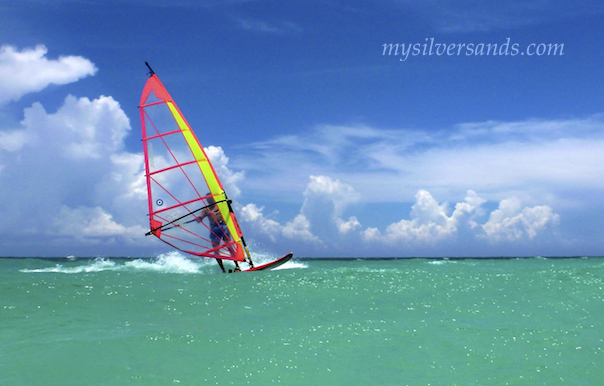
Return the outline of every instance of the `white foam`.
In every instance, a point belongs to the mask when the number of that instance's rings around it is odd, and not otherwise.
[[[66,266],[59,264],[53,267],[34,269],[24,269],[20,272],[31,273],[58,273],[71,274],[86,273],[106,271],[144,271],[168,273],[200,273],[208,271],[202,268],[212,266],[212,260],[208,259],[197,259],[193,260],[176,251],[160,255],[155,259],[139,259],[127,261],[122,264],[117,263],[109,259],[100,259],[81,261],[82,265],[73,266],[71,262]]]
[[[173,251],[168,253],[160,255],[157,259],[152,260],[138,259],[124,263],[124,267],[136,270],[170,273],[199,273],[201,268],[211,264],[211,260],[192,260],[177,251]]]
[[[427,263],[429,264],[436,265],[453,264],[457,263],[457,261],[445,259],[441,259],[443,260],[431,260]]]
[[[35,269],[30,270],[26,269],[21,270],[21,272],[30,273],[38,272],[41,273],[56,273],[75,274],[80,273],[99,272],[107,270],[116,270],[116,263],[110,260],[100,259],[95,259],[87,264],[73,267],[65,267],[59,263],[54,267]]]
[[[256,266],[260,266],[274,261],[280,257],[276,257],[272,254],[263,252],[252,252],[252,258]],[[291,269],[295,269],[308,268],[307,264],[297,261],[291,260],[286,263],[278,267],[273,269],[274,270]]]
[[[58,264],[53,267],[34,269],[24,269],[20,272],[31,273],[59,273],[70,274],[89,273],[107,271],[141,271],[165,273],[192,274],[205,273],[209,273],[218,267],[213,259],[192,259],[177,251],[173,251],[168,253],[159,255],[156,259],[139,259],[127,261],[121,264],[109,259],[98,258],[94,260],[78,260],[79,265],[72,265],[77,261],[71,260],[66,265]],[[256,265],[262,265],[277,260],[274,256],[264,253],[254,253],[253,258]],[[274,269],[294,269],[307,268],[307,265],[301,262],[290,261]]]
[[[297,261],[291,261],[291,260],[286,263],[278,267],[273,269],[273,270],[292,269],[301,269],[308,268],[308,266],[304,263]]]

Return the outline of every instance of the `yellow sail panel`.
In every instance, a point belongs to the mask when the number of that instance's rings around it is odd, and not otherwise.
[[[207,157],[188,125],[175,107],[173,103],[169,102],[167,104],[181,130],[184,137],[198,163],[202,173],[205,178],[211,193],[217,195],[223,192],[222,186],[218,180],[212,167],[208,161]]]
[[[241,244],[240,235],[240,230],[235,225],[231,215],[229,206],[226,202],[226,196],[213,168],[206,155],[194,134],[178,110],[172,102],[167,102],[167,104],[181,130],[184,137],[191,150],[208,185],[210,192],[214,197],[214,199],[227,226],[229,231],[237,243]]]

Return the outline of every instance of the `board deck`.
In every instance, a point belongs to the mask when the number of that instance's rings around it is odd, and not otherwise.
[[[252,268],[243,271],[245,272],[263,270],[269,270],[278,267],[287,262],[293,257],[293,253],[290,253],[272,262]]]

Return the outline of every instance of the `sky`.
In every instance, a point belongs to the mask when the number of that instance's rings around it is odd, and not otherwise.
[[[162,241],[143,235],[149,229],[138,104],[151,65],[181,109],[209,155],[234,203],[242,229],[252,252],[280,256],[290,251],[301,257],[429,257],[604,256],[604,37],[604,3],[590,1],[518,0],[503,2],[399,0],[279,0],[2,0],[0,8],[0,256],[112,256],[155,257],[170,250]]]

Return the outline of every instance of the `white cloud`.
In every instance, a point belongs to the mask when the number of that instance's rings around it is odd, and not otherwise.
[[[278,241],[276,237],[281,233],[283,227],[277,221],[264,217],[263,213],[264,207],[257,207],[255,204],[251,203],[244,206],[241,210],[241,219],[254,225],[259,232],[269,237],[272,242]]]
[[[132,213],[143,214],[146,208],[147,193],[146,178],[143,169],[143,155],[124,152],[119,152],[111,155],[107,161],[106,170],[101,172],[99,178],[92,191],[92,202],[96,204],[102,204],[105,209],[110,211],[121,221],[136,224],[137,222],[145,225],[147,218],[141,219],[141,217],[132,216]]]
[[[340,218],[335,217],[335,220],[339,233],[343,234],[347,234],[361,228],[361,224],[360,223],[355,216],[351,216],[348,221],[345,221]]]
[[[301,214],[312,222],[312,226],[308,226],[316,234],[320,234],[326,240],[332,239],[338,233],[344,235],[362,227],[356,217],[352,216],[346,221],[341,218],[344,211],[347,207],[359,201],[360,196],[351,186],[325,176],[315,176],[311,175],[310,180],[304,193],[305,199],[301,209]],[[337,233],[333,231],[337,229]]]
[[[491,213],[487,222],[481,225],[474,220],[485,212],[481,207],[486,201],[472,191],[468,191],[464,202],[457,203],[452,214],[447,216],[447,203],[440,204],[426,190],[420,190],[416,195],[416,201],[412,208],[411,215],[412,220],[405,220],[389,225],[383,235],[377,228],[369,228],[362,232],[363,238],[369,242],[379,242],[387,244],[396,244],[402,242],[408,245],[427,245],[437,243],[444,240],[453,241],[459,240],[461,231],[469,231],[470,237],[466,241],[476,241],[480,239],[484,239],[492,243],[508,242],[512,243],[525,240],[530,240],[553,229],[559,224],[560,216],[547,206],[525,207],[518,198],[513,197],[501,201],[498,209]]]
[[[9,240],[25,237],[39,249],[43,246],[45,251],[59,239],[72,246],[96,243],[108,237],[131,238],[138,229],[135,217],[145,212],[132,205],[142,198],[132,190],[140,179],[142,158],[123,153],[123,140],[130,130],[129,119],[113,98],[102,96],[96,99],[76,98],[70,95],[56,112],[49,114],[39,102],[24,110],[24,116],[19,127],[0,131],[0,199],[5,205],[0,206],[1,230],[5,236],[4,246],[11,244]],[[47,50],[43,45],[18,51],[14,46],[0,46],[0,105],[20,98],[25,94],[39,91],[51,84],[60,85],[70,83],[95,73],[97,69],[88,59],[74,56],[64,56],[54,59],[46,58]]]
[[[55,233],[61,235],[66,235],[76,238],[88,238],[115,237],[133,239],[142,239],[146,229],[139,225],[127,227],[114,221],[113,216],[100,207],[82,207],[72,208],[65,205],[61,206],[58,214],[53,220],[52,227],[49,228],[50,233]]]
[[[589,117],[564,120],[530,120],[514,122],[484,122],[460,124],[438,132],[418,130],[381,130],[369,127],[319,126],[307,133],[279,138],[252,145],[248,153],[238,157],[237,165],[241,169],[254,171],[255,179],[248,186],[258,192],[275,195],[291,195],[305,188],[303,182],[311,175],[329,175],[345,181],[364,197],[371,197],[372,202],[411,202],[419,187],[446,199],[453,199],[471,188],[490,201],[500,201],[511,196],[520,196],[536,204],[563,205],[558,195],[561,191],[604,189],[604,151],[604,115],[594,115]],[[281,181],[278,185],[269,183],[275,180]]]
[[[379,241],[392,244],[400,241],[409,242],[417,242],[427,244],[454,237],[458,231],[460,227],[474,227],[473,217],[480,214],[479,207],[486,201],[478,197],[474,191],[468,191],[464,202],[457,203],[451,216],[447,216],[447,203],[439,204],[427,190],[419,190],[416,195],[416,202],[412,207],[411,214],[412,220],[402,220],[387,227],[384,236],[375,228],[369,228],[362,233],[366,241]]]
[[[310,231],[311,224],[301,212],[292,220],[283,225],[276,221],[265,217],[263,214],[264,207],[257,207],[255,204],[251,203],[243,207],[240,212],[240,219],[250,224],[254,228],[250,231],[265,237],[268,237],[270,241],[275,242],[282,240],[282,238],[295,240],[299,240],[322,244],[321,240]]]
[[[224,153],[223,149],[219,146],[207,146],[205,151],[221,181],[225,190],[231,199],[237,198],[241,192],[238,185],[244,178],[244,172],[233,172],[228,167],[229,158]]]
[[[486,221],[487,210],[483,206],[488,202],[472,190],[468,190],[464,200],[455,204],[453,209],[449,210],[449,203],[439,203],[428,190],[416,191],[415,202],[410,211],[410,219],[404,219],[386,226],[383,234],[376,226],[363,229],[356,216],[351,216],[345,221],[341,215],[360,201],[361,195],[351,186],[329,176],[311,176],[304,192],[304,201],[297,216],[283,225],[276,220],[266,218],[262,213],[264,209],[252,204],[245,205],[241,218],[250,224],[257,239],[265,239],[282,244],[288,240],[308,241],[307,247],[320,245],[331,251],[346,250],[348,254],[373,253],[378,249],[404,247],[428,253],[439,245],[464,243],[483,246],[513,245],[544,236],[550,236],[556,231],[561,218],[547,205],[527,206],[520,198],[514,197],[501,200],[499,209],[492,211]]]
[[[142,169],[143,159],[142,154],[134,154],[123,151],[124,139],[130,130],[129,120],[114,98],[102,96],[93,100],[68,96],[61,107],[55,113],[48,113],[39,102],[24,110],[24,118],[19,129],[9,133],[12,142],[3,142],[4,146],[0,147],[0,163],[3,167],[0,173],[0,201],[8,204],[0,207],[0,216],[4,220],[0,226],[7,237],[18,236],[26,233],[39,235],[32,243],[53,244],[52,240],[71,238],[70,246],[95,244],[102,240],[141,240],[144,234],[143,227],[146,221],[145,208],[146,187]]]
[[[0,150],[5,150],[11,152],[17,151],[22,148],[22,146],[26,143],[27,139],[27,135],[22,131],[18,131],[2,132],[0,130]]]
[[[22,160],[19,164],[12,167],[33,167],[34,162],[39,162],[50,173],[59,168],[70,161],[84,161],[92,159],[101,160],[121,150],[123,146],[123,140],[131,128],[129,120],[116,101],[112,98],[103,96],[92,101],[87,98],[78,99],[72,96],[67,96],[63,104],[56,113],[49,114],[40,103],[35,103],[29,108],[25,109],[20,129],[0,132],[0,164],[5,165],[18,159]]]
[[[123,140],[130,129],[129,119],[121,108],[118,102],[111,97],[102,96],[92,101],[87,98],[79,98],[69,95],[60,109],[55,114],[48,114],[40,103],[34,103],[31,108],[25,109],[25,117],[22,123],[28,134],[28,141],[34,142],[36,146],[41,146],[55,150],[63,157],[75,160],[100,159],[120,150],[123,146]]]
[[[264,20],[255,19],[251,18],[235,18],[235,20],[241,29],[258,32],[264,33],[277,34],[283,34],[289,32],[298,33],[303,30],[296,24],[292,22],[288,21],[281,20],[274,22],[268,22]]]
[[[26,94],[40,91],[51,84],[61,85],[74,82],[84,77],[95,74],[97,70],[93,63],[83,57],[75,56],[62,56],[55,60],[49,60],[46,56],[48,49],[41,44],[32,49],[28,48],[18,51],[16,47],[4,44],[0,49],[0,85],[0,105],[12,100],[17,100]]]
[[[322,240],[318,237],[312,234],[311,230],[310,232],[311,225],[310,221],[306,218],[304,214],[300,213],[294,219],[294,220],[286,223],[282,230],[282,234],[287,238],[292,239],[300,239],[317,243],[322,243]]]
[[[341,215],[344,209],[349,205],[356,202],[360,199],[360,195],[349,185],[342,183],[338,180],[334,180],[326,176],[315,176],[311,175],[310,180],[304,193],[306,198],[306,202],[314,200],[321,200],[325,198],[331,202],[334,208],[334,215],[337,216]]]
[[[522,208],[520,201],[516,197],[500,201],[499,208],[490,214],[489,221],[482,226],[490,241],[507,241],[532,240],[541,232],[546,231],[548,227],[556,227],[560,222],[560,216],[552,211],[551,207],[545,206],[537,206],[530,208],[526,207]]]
[[[304,195],[305,198],[299,213],[292,221],[288,221],[283,225],[276,221],[265,217],[262,212],[264,208],[259,208],[254,204],[248,204],[242,210],[242,219],[252,224],[257,232],[269,237],[271,241],[275,242],[279,236],[289,239],[295,239],[309,241],[316,245],[322,245],[333,244],[334,240],[338,241],[338,235],[345,235],[359,229],[361,225],[356,217],[352,216],[346,221],[340,217],[347,206],[358,201],[360,197],[351,186],[325,176],[310,176]]]

